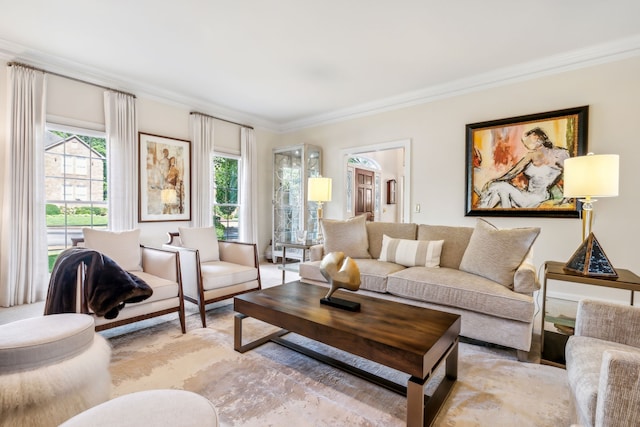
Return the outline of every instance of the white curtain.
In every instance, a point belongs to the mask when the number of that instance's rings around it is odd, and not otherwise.
[[[107,135],[108,195],[109,228],[115,231],[135,229],[137,223],[137,187],[138,173],[137,124],[135,98],[134,96],[107,90],[104,94],[106,134]]]
[[[213,225],[213,215],[212,210],[213,192],[211,168],[214,146],[214,118],[196,113],[190,114],[191,124],[192,156],[192,193],[191,197],[192,203],[192,225],[195,227],[208,227]]]
[[[257,151],[255,133],[253,129],[241,127],[241,143],[242,171],[240,187],[241,197],[239,239],[244,242],[254,243],[258,243],[258,231],[257,194],[258,188],[257,165]]]
[[[48,286],[44,177],[45,83],[44,72],[13,64],[8,69],[9,83],[8,92],[8,131],[6,147],[3,186],[1,241],[0,254],[1,265],[0,292],[0,305],[5,307],[36,302],[45,299]]]

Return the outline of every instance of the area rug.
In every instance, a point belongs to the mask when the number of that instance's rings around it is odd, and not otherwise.
[[[216,405],[221,426],[406,426],[406,402],[403,396],[321,363],[274,343],[269,343],[243,354],[233,351],[233,312],[231,304],[208,311],[208,328],[202,328],[197,316],[188,316],[188,333],[181,334],[177,321],[170,321],[109,338],[113,351],[111,367],[114,397],[137,391],[162,388],[186,389],[203,395]],[[554,367],[516,361],[515,351],[460,343],[458,380],[434,423],[438,426],[569,426],[569,394],[565,371]],[[406,385],[407,375],[293,334],[288,334],[289,339],[348,361],[356,366]],[[249,340],[270,331],[272,327],[252,319],[242,327]],[[443,374],[438,371],[435,376],[436,382]]]

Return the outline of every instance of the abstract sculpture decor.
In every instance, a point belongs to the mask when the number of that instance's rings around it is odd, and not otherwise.
[[[321,304],[352,311],[360,311],[360,303],[350,301],[331,297],[337,289],[342,288],[352,291],[358,291],[361,282],[360,273],[357,263],[352,258],[347,256],[342,252],[331,252],[324,257],[320,265],[320,272],[330,284],[331,288],[325,297],[320,300]]]

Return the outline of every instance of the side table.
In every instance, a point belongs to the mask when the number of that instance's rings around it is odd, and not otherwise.
[[[571,272],[564,271],[563,267],[565,263],[554,261],[546,261],[544,264],[544,279],[542,289],[542,304],[541,337],[541,346],[542,362],[548,362],[549,364],[558,365],[558,363],[544,359],[545,320],[547,319],[546,303],[547,279],[577,283],[587,285],[621,289],[630,291],[630,305],[634,305],[634,292],[640,292],[640,277],[629,270],[616,268],[618,275],[618,279],[612,279],[579,275]]]
[[[312,246],[316,244],[315,242],[308,241],[304,243],[294,242],[286,242],[280,243],[283,249],[281,271],[282,269],[282,284],[285,284],[285,279],[286,271],[299,271],[294,268],[287,267],[286,258],[286,254],[287,248],[298,249],[302,249],[302,257],[301,262],[304,262],[306,259],[306,253]],[[299,263],[294,263],[297,265]]]

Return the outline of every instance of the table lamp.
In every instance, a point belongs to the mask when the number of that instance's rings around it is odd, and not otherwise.
[[[593,197],[613,197],[618,196],[619,179],[619,156],[609,154],[597,155],[590,153],[585,156],[574,157],[565,160],[563,174],[565,198],[575,198],[582,202],[582,243],[565,265],[564,270],[587,276],[610,278],[617,278],[618,276],[592,231],[593,217],[593,203],[598,200]]]
[[[317,239],[320,243],[323,239],[321,223],[322,215],[322,206],[324,202],[331,201],[332,183],[331,178],[320,177],[312,177],[308,178],[308,201],[317,202],[317,224],[318,228]]]

